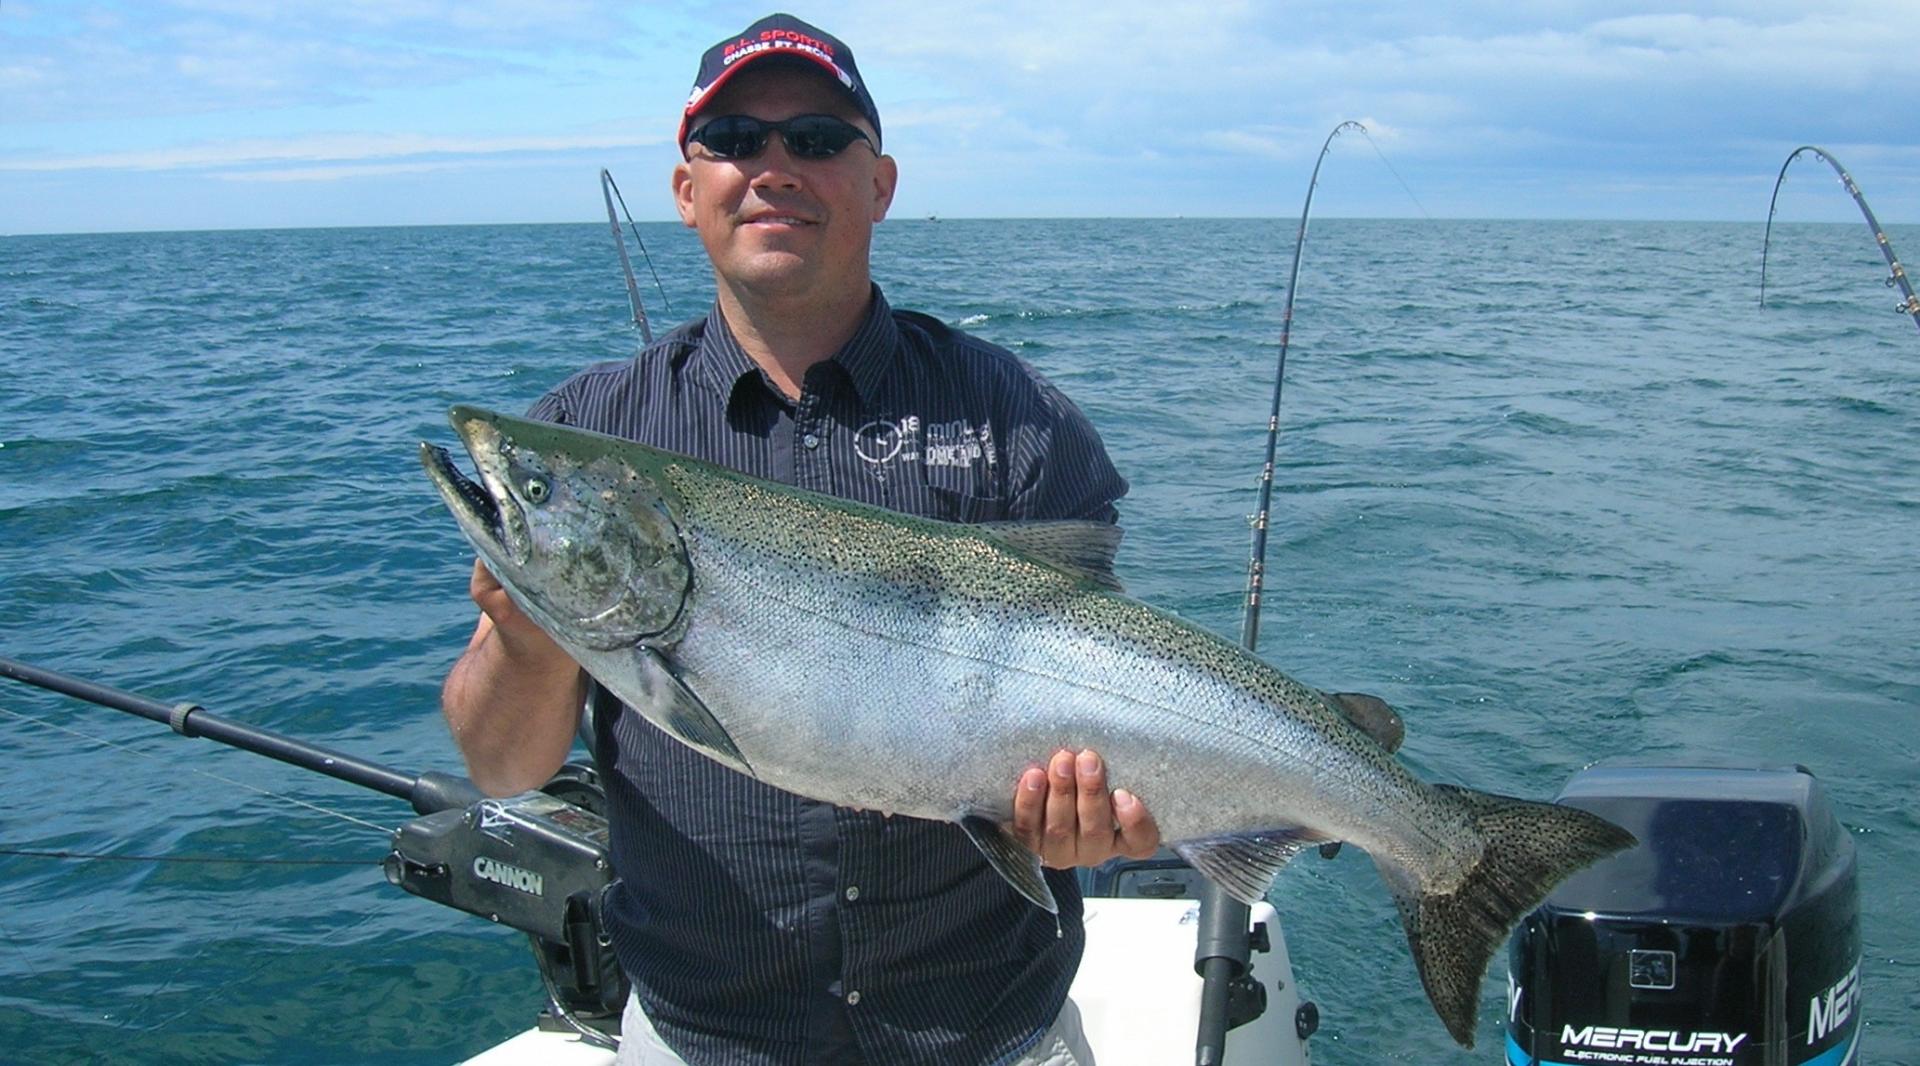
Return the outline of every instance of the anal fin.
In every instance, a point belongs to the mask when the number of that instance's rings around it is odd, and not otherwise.
[[[990,866],[1024,897],[1051,913],[1058,915],[1058,905],[1044,877],[1039,856],[1021,843],[999,823],[980,815],[966,815],[958,823],[983,854]]]
[[[1281,868],[1307,847],[1324,842],[1329,838],[1301,827],[1282,827],[1264,831],[1176,843],[1174,848],[1188,863],[1241,902],[1252,905],[1263,900]]]

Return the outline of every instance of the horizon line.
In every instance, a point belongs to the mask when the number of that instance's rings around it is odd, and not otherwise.
[[[0,232],[0,239],[19,237],[56,237],[230,233],[257,233],[384,229],[435,229],[528,226],[605,226],[605,220],[590,219],[571,221],[400,222],[259,226],[212,226],[208,227]],[[1520,217],[1474,216],[1360,215],[1329,214],[1314,216],[1314,221],[1333,221],[1441,223],[1454,222],[1573,223],[1740,225],[1766,225],[1766,218],[1752,221],[1717,218],[1628,218],[1568,216],[1530,216]],[[1243,215],[930,215],[885,220],[877,225],[956,222],[1247,221],[1298,223],[1295,216]],[[1862,225],[1862,220],[1773,219],[1777,225]],[[678,219],[628,219],[629,224],[685,228]],[[1883,227],[1904,227],[1914,223],[1881,220]]]

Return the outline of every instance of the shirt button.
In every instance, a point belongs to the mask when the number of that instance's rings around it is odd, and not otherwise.
[[[850,902],[857,901],[860,894],[860,889],[856,886],[849,886],[845,891],[844,895],[846,900]]]
[[[803,445],[809,449],[813,449],[818,447],[820,443],[820,439],[815,433],[808,433],[803,436]]]
[[[861,999],[861,993],[857,990],[849,992],[846,996],[846,1001],[849,1006],[857,1006]]]

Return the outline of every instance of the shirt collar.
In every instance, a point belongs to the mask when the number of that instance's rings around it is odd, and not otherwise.
[[[853,384],[863,404],[875,403],[899,342],[899,332],[887,301],[875,284],[867,314],[851,338],[831,357]],[[761,371],[735,339],[717,302],[708,314],[700,340],[688,363],[695,381],[728,400],[747,377],[762,378]]]
[[[867,317],[849,340],[834,357],[851,379],[863,403],[871,406],[878,397],[881,383],[891,367],[900,341],[899,332],[890,308],[879,288],[875,284]]]

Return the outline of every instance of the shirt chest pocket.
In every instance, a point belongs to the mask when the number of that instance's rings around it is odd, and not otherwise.
[[[995,491],[992,480],[980,466],[923,466],[919,468],[922,473],[927,494],[928,517],[950,522],[977,523],[1000,521],[1006,517],[1006,503]]]

